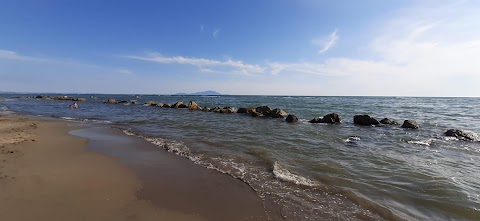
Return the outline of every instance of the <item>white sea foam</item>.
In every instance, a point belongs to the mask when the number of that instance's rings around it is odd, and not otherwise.
[[[433,143],[435,139],[431,138],[429,139],[417,141],[407,141],[407,143],[412,144],[420,145],[429,146]]]
[[[59,117],[60,119],[69,120],[76,120],[76,118],[68,117]]]
[[[309,179],[292,173],[277,162],[275,162],[273,168],[273,173],[275,177],[281,180],[293,183],[297,185],[300,185],[312,187],[318,186],[318,183]]]
[[[349,143],[351,143],[362,140],[359,138],[361,137],[355,136],[350,136],[350,137],[344,140],[344,142]]]

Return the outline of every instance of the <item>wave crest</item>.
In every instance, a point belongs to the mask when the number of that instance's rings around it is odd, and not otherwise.
[[[310,187],[315,187],[320,185],[316,182],[309,179],[292,173],[277,162],[275,162],[273,166],[273,173],[275,177],[279,179],[284,181],[293,183],[297,185],[307,186]]]

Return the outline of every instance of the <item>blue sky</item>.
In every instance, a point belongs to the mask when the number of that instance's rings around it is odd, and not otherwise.
[[[2,0],[0,6],[0,91],[88,93],[135,93],[164,94],[213,90],[229,94],[296,95],[363,95],[410,96],[480,96],[480,61],[480,1],[417,0],[361,1],[282,0],[272,1],[227,0],[209,1],[94,1],[46,0],[40,1]]]

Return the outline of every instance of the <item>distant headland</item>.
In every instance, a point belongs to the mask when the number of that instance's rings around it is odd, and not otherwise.
[[[208,91],[205,91],[193,93],[178,93],[173,95],[201,95],[205,96],[218,95],[222,95],[222,94],[216,91],[211,91],[212,90]]]

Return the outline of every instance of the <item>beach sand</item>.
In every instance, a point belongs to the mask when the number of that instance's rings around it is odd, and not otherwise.
[[[201,169],[202,173],[193,175],[200,166],[185,163],[182,170],[194,171],[183,176],[176,176],[175,172],[156,167],[173,163],[168,168],[178,167],[181,162],[176,158],[168,158],[166,151],[163,155],[163,163],[146,167],[135,166],[136,160],[120,155],[130,153],[142,153],[154,151],[140,143],[144,152],[129,148],[132,144],[140,142],[117,134],[117,138],[125,139],[123,151],[105,151],[113,147],[106,144],[109,138],[108,133],[96,141],[68,134],[73,129],[82,129],[78,124],[63,121],[34,118],[16,115],[0,115],[0,220],[116,220],[185,220],[264,220],[264,214],[261,202],[251,189],[246,188],[241,182],[225,175],[219,179],[210,179],[211,173]],[[186,182],[208,180],[214,180],[206,185],[191,183],[177,183],[182,181]],[[218,188],[220,193],[212,192],[212,188]],[[231,193],[226,197],[220,196],[223,193]],[[207,195],[215,196],[202,200]],[[171,177],[181,177],[176,180]],[[232,199],[227,197],[238,197]],[[248,204],[246,208],[241,207]],[[157,150],[157,154],[162,152]],[[196,192],[193,196],[188,196]]]

